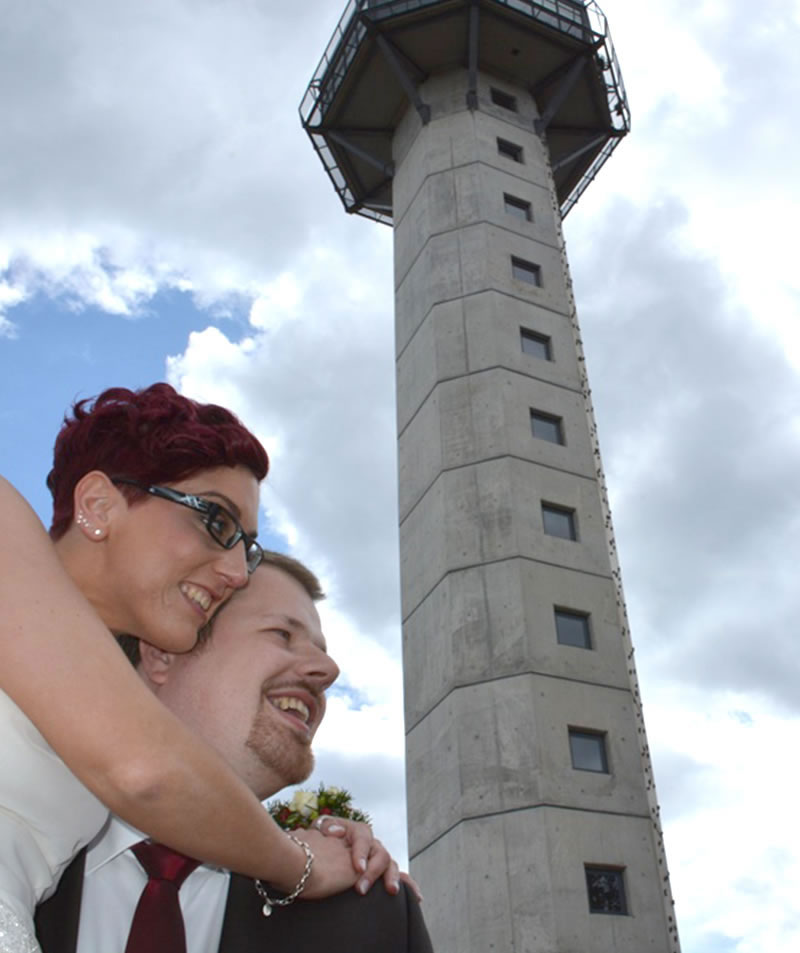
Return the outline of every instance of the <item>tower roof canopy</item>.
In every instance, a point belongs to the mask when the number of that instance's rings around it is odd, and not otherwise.
[[[301,119],[347,211],[390,222],[392,213],[392,135],[410,104],[427,123],[431,112],[419,96],[419,85],[431,76],[458,69],[468,70],[473,97],[477,71],[529,90],[539,109],[538,131],[546,135],[562,215],[571,208],[630,126],[628,104],[606,21],[596,3],[579,0],[350,0],[300,106]]]

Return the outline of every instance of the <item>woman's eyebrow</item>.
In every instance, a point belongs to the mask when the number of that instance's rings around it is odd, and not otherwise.
[[[206,491],[199,491],[191,495],[202,497],[214,497],[223,501],[227,507],[238,520],[241,516],[241,512],[237,504],[223,493],[213,490]]]

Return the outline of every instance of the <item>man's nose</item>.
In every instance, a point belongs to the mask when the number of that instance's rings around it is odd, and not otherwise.
[[[323,692],[337,679],[340,673],[339,665],[320,647],[312,644],[306,653],[303,662],[303,675],[307,678],[312,679]]]

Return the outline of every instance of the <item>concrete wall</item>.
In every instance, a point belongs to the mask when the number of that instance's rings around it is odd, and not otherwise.
[[[573,322],[574,316],[544,146],[533,130],[535,107],[529,93],[480,77],[480,109],[466,108],[467,74],[458,72],[430,79],[419,91],[433,111],[427,126],[410,109],[395,134],[395,255],[399,498],[411,868],[426,894],[425,910],[438,953],[633,953],[674,951],[663,884],[663,859],[643,760],[644,738],[618,586],[609,552],[609,528]],[[628,914],[589,913],[585,864],[624,868]],[[604,734],[609,772],[577,770],[571,762],[569,727]],[[559,644],[553,615],[557,606],[589,615],[591,649]],[[574,510],[578,539],[566,541],[543,532],[543,502]],[[531,409],[562,419],[562,445],[532,436]],[[521,327],[550,338],[551,361],[521,351]],[[512,255],[541,266],[540,287],[512,277]],[[503,193],[531,202],[531,222],[506,212]],[[517,96],[516,114],[490,103],[490,84]],[[524,164],[498,154],[497,137],[522,146]]]
[[[671,925],[665,915],[661,889],[662,871],[654,864],[649,820],[605,815],[602,824],[585,812],[543,807],[487,816],[461,823],[418,858],[414,873],[425,886],[425,916],[437,950],[531,953],[583,953],[587,951],[657,953],[666,949]],[[623,866],[629,914],[625,916],[593,914],[588,911],[584,865],[597,860]],[[436,903],[431,903],[431,885],[435,883]]]

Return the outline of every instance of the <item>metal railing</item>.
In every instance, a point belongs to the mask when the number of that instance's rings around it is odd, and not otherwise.
[[[388,222],[388,216],[380,212],[359,208],[322,135],[313,130],[321,124],[366,36],[367,28],[359,14],[368,11],[370,19],[375,22],[440,4],[443,0],[349,0],[315,72],[299,108],[301,120],[346,208]],[[595,60],[602,74],[612,125],[617,134],[606,143],[578,184],[562,204],[563,216],[569,211],[630,127],[630,115],[621,74],[605,16],[595,0],[488,0],[492,4],[516,11],[555,31],[596,46]]]

